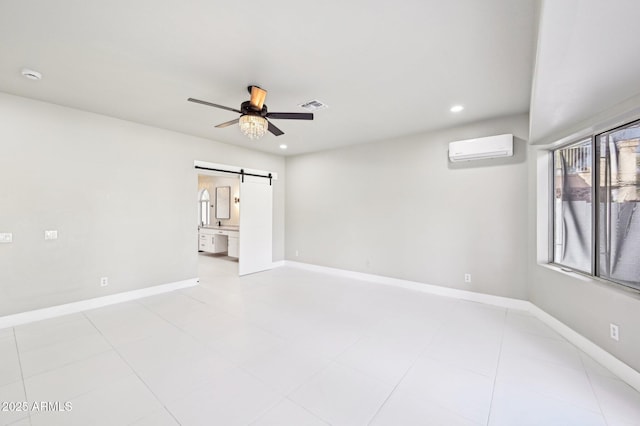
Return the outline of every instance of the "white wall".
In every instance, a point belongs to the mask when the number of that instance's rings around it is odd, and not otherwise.
[[[281,179],[274,182],[273,256],[275,261],[284,259],[284,157],[262,153],[156,128],[0,93],[0,232],[13,232],[13,244],[0,244],[0,316],[104,295],[193,278],[197,276],[197,173],[192,162],[202,160],[276,172]],[[58,241],[44,241],[44,230],[59,231]],[[101,288],[98,281],[104,276],[109,278],[110,286]]]
[[[527,169],[525,140],[528,134],[528,115],[519,115],[474,124],[435,133],[419,135],[287,158],[286,199],[286,259],[508,297],[526,298]],[[447,150],[449,141],[494,135],[512,132],[516,137],[514,157],[453,164],[448,161]],[[464,272],[472,273],[472,284],[464,284]]]

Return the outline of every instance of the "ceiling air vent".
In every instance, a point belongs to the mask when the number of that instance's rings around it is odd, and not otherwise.
[[[328,105],[327,105],[322,102],[318,100],[313,100],[306,102],[299,105],[300,107],[304,108],[304,109],[312,112],[320,109],[324,109],[328,108]]]

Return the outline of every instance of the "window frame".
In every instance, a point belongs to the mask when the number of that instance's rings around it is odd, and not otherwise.
[[[601,145],[600,140],[604,135],[616,133],[618,131],[630,128],[635,127],[640,129],[640,118],[638,118],[600,132],[594,135],[594,143],[598,153],[598,158],[600,158],[601,150]],[[640,292],[640,283],[633,285],[617,281],[601,275],[601,266],[599,261],[595,258],[597,278],[598,278],[635,291]],[[597,188],[600,188],[600,177],[602,176],[602,172],[598,169],[597,180]],[[596,219],[598,226],[600,223],[600,213],[598,208]],[[610,195],[610,182],[608,182],[608,187],[607,194]],[[600,238],[599,228],[595,228],[596,233],[598,234],[598,238]],[[597,248],[599,251],[599,240]],[[611,202],[607,201],[607,205]]]
[[[566,272],[574,273],[635,293],[640,293],[640,285],[636,287],[602,276],[599,258],[600,242],[600,222],[601,216],[599,207],[601,203],[599,191],[602,173],[600,161],[601,149],[600,139],[603,135],[612,133],[636,125],[640,126],[640,117],[634,117],[610,126],[604,126],[584,134],[579,137],[575,135],[570,139],[566,139],[560,144],[548,149],[549,161],[549,192],[546,198],[552,202],[549,211],[549,235],[550,233],[548,264]],[[556,262],[555,252],[556,248],[555,239],[556,216],[555,195],[555,153],[559,150],[589,140],[592,154],[591,163],[592,176],[591,187],[591,197],[592,201],[591,212],[591,272],[584,271]]]
[[[551,188],[550,195],[551,201],[550,212],[551,234],[549,263],[564,270],[578,273],[588,276],[596,276],[596,257],[594,254],[597,247],[597,243],[595,239],[597,232],[594,213],[597,209],[596,188],[593,179],[597,172],[595,168],[596,158],[595,149],[595,135],[590,135],[572,139],[571,141],[555,147],[549,151],[550,159],[550,184]],[[590,246],[589,270],[584,270],[557,262],[555,260],[556,242],[555,244],[556,232],[556,199],[555,188],[556,170],[555,153],[560,150],[576,145],[581,144],[588,141],[591,147],[591,169],[592,173],[591,192],[591,207]]]

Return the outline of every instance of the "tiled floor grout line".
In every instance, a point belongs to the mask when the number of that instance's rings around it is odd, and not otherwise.
[[[173,323],[154,311],[149,307],[141,303],[138,303],[154,314],[170,324],[196,341],[204,345],[208,348],[215,350],[215,348],[211,348],[210,345],[187,332],[179,325]],[[235,367],[257,380],[261,383],[279,393],[276,389],[241,366],[244,363],[239,363],[221,354],[219,355],[231,362]],[[224,313],[242,321],[246,321],[250,324],[271,335],[287,340],[285,337],[280,336],[253,323],[226,310],[221,309]],[[285,399],[289,399],[288,396],[295,391],[291,391],[286,395],[282,395],[282,399],[278,401],[273,405],[266,409],[260,416],[252,421],[255,422],[265,415],[279,403]],[[217,308],[206,302],[199,300],[192,296],[181,292],[181,294],[205,305],[210,308]],[[330,363],[308,378],[309,381],[318,374],[326,369],[332,363]],[[165,409],[180,426],[180,423],[171,411],[163,404]],[[160,402],[162,404],[158,397],[151,390],[147,384],[136,372],[136,374],[145,385]],[[327,421],[303,407],[301,407],[324,422]],[[135,373],[135,369],[129,365],[127,361],[123,359]],[[115,347],[113,348],[122,359],[122,357]]]
[[[606,416],[601,403],[590,375],[582,356],[580,356],[580,360],[587,378],[591,390],[597,403],[602,417],[606,425],[608,425],[609,421]]]
[[[265,410],[264,412],[254,419],[250,421],[248,426],[254,425],[258,422],[272,410],[279,405],[285,400],[308,413],[322,422],[328,425],[332,424],[316,414],[311,412],[301,405],[290,399],[286,396],[284,396],[272,406]]]
[[[293,400],[288,397],[290,396],[286,396],[285,399],[291,403],[304,410],[328,425],[331,425],[331,422],[316,414],[306,408]]]
[[[507,318],[509,310],[505,308],[503,323],[500,341],[500,348],[497,361],[496,368],[494,375],[493,385],[492,387],[491,398],[489,406],[489,414],[487,418],[487,425],[490,424],[493,407],[494,398],[496,386],[502,353],[507,322]]]
[[[394,386],[393,388],[389,393],[384,400],[378,407],[374,413],[370,418],[367,423],[368,426],[373,422],[384,406],[388,401],[409,372],[413,367],[417,361],[417,357],[415,362],[406,370],[402,376]]]
[[[40,374],[46,374],[69,366],[75,364],[79,362],[83,362],[88,360],[110,352],[112,351],[110,350],[96,354],[94,354],[82,360],[77,361],[70,363],[64,364],[63,366],[49,370],[46,372]],[[74,399],[88,394],[94,391],[99,388],[96,388],[98,387],[85,391],[82,392],[69,398],[70,399]],[[36,375],[32,377],[36,377],[38,375]]]
[[[429,342],[425,344],[421,351],[417,355],[411,364],[406,370],[400,379],[399,379],[385,399],[379,406],[374,414],[367,423],[368,426],[373,422],[384,406],[386,404],[398,387],[413,368],[418,361],[419,358],[425,353],[435,337],[444,327],[446,321],[443,319],[441,319],[439,324],[434,331]],[[439,404],[432,400],[432,402],[440,406]]]
[[[278,400],[268,407],[263,410],[258,416],[248,423],[251,424],[256,422],[263,417],[285,399],[286,399],[286,395],[281,395],[273,386],[267,383],[255,376],[251,373],[240,366],[234,367],[237,368],[257,381],[280,395],[281,399]]]
[[[132,372],[141,382],[160,404],[171,417],[175,420],[178,425],[182,425],[179,421],[163,402],[156,394],[146,382],[120,352],[106,336],[102,332],[85,312],[81,312],[85,317],[100,334],[105,340],[112,348],[112,349],[118,356],[129,368]],[[150,412],[145,415],[151,414]]]
[[[589,383],[591,390],[598,405],[599,411],[594,411],[581,405],[577,405],[573,402],[570,402],[537,390],[531,390],[531,392],[556,401],[565,404],[569,405],[582,410],[601,415],[601,416],[607,425],[608,423],[603,410],[592,383],[591,378],[584,363],[584,360],[579,356],[582,369],[579,369],[559,362],[555,362],[539,358],[525,354],[521,354],[520,356],[534,361],[538,363],[544,364],[559,368],[567,369],[575,371],[579,371],[585,374]],[[574,345],[564,339],[560,340],[547,336],[545,336],[525,330],[520,330],[521,333],[532,335],[538,338],[558,341],[570,344],[574,349],[578,350]],[[502,356],[503,343],[507,328],[505,323],[498,362],[498,369]],[[494,384],[494,392],[497,379],[497,369]],[[507,309],[507,317],[509,312],[515,310],[511,309]],[[493,392],[492,394],[492,406],[493,404]]]
[[[236,367],[262,384],[273,390],[281,396],[281,398],[268,408],[263,411],[260,415],[252,420],[248,425],[254,424],[267,414],[284,400],[287,400],[304,410],[325,423],[330,424],[330,423],[315,413],[312,412],[305,407],[300,405],[288,397],[294,393],[297,389],[311,381],[311,379],[328,368],[331,364],[330,362],[328,365],[322,368],[317,372],[308,377],[304,383],[287,393],[281,393],[271,385],[244,368],[241,364]]]
[[[367,336],[364,331],[357,339],[337,354],[328,358],[329,361],[327,365],[308,377],[304,382],[297,386],[285,395],[285,398],[301,408],[317,417],[324,422],[331,424],[326,420],[290,399],[289,396],[305,385],[311,382],[313,378],[325,371],[334,364],[343,365],[336,359],[341,355],[347,351]],[[295,338],[292,340],[286,336],[276,335],[291,344],[294,344]],[[273,309],[277,309],[278,308],[267,301],[260,300],[260,302]],[[321,323],[323,319],[318,319],[309,325],[314,326]],[[247,321],[251,324],[262,329],[259,325],[252,321]],[[268,330],[272,334],[277,335],[274,333]]]
[[[328,358],[328,361],[326,365],[308,377],[301,383],[290,391],[283,395],[283,399],[287,399],[292,403],[308,412],[322,421],[330,425],[331,423],[327,420],[291,399],[289,397],[299,389],[311,382],[314,378],[318,376],[328,369],[333,365],[341,365],[337,360],[338,357],[366,336],[364,333],[363,335],[338,354],[332,357]],[[237,367],[257,380],[266,385],[271,386],[258,377],[257,377],[252,373],[244,368],[241,363]],[[287,337],[279,336],[289,344],[293,344],[295,340],[291,341]],[[270,410],[266,410],[260,417],[255,419],[254,422],[257,421],[266,414]],[[319,324],[322,320],[319,320],[313,324]],[[256,325],[253,325],[263,330],[265,330]],[[369,374],[361,373],[366,375],[370,378]],[[249,321],[247,323],[254,324],[253,322]],[[273,333],[269,331],[272,335],[277,335]],[[274,406],[269,409],[275,408],[275,404]]]
[[[29,376],[31,392],[52,397],[64,391],[65,371],[46,378],[56,387],[47,387],[48,392],[38,392],[40,382],[31,382],[32,377],[100,356],[109,358],[108,365],[117,367],[117,375],[99,375],[103,380],[82,383],[83,389],[100,384],[69,399],[75,399],[108,385],[109,400],[122,401],[121,389],[128,384],[132,384],[148,403],[127,416],[128,423],[162,418],[180,424],[184,407],[191,407],[189,417],[202,422],[219,420],[214,414],[206,418],[204,406],[211,397],[197,396],[201,393],[172,386],[165,405],[159,397],[165,387],[155,387],[156,372],[147,375],[146,360],[155,359],[154,343],[175,344],[194,341],[229,362],[223,369],[237,369],[228,378],[238,391],[220,400],[226,402],[248,395],[241,407],[253,410],[244,414],[243,424],[255,424],[277,418],[286,424],[296,417],[332,424],[326,420],[354,419],[354,413],[359,412],[362,425],[383,422],[398,423],[388,415],[402,416],[405,420],[462,419],[487,425],[509,419],[513,425],[525,406],[537,420],[550,417],[556,410],[575,419],[589,418],[599,424],[613,424],[618,412],[608,420],[602,407],[609,408],[611,393],[619,393],[616,388],[609,389],[609,377],[589,363],[590,358],[579,353],[579,361],[572,358],[567,344],[578,350],[571,342],[548,335],[530,321],[521,321],[513,315],[522,311],[502,307],[497,311],[481,309],[457,299],[440,310],[431,300],[415,301],[410,296],[382,301],[383,293],[357,298],[367,288],[355,288],[347,281],[341,291],[323,292],[322,282],[313,284],[303,293],[284,278],[274,276],[263,281],[220,278],[220,282],[209,280],[201,290],[186,294],[178,290],[164,300],[153,296],[133,302],[125,311],[130,324],[140,323],[131,333],[112,333],[112,326],[120,325],[120,310],[99,312],[83,311],[79,320],[90,323],[60,331],[47,323],[37,330],[36,341],[18,326],[12,329],[24,395],[28,400],[25,373],[52,363],[44,357],[64,350],[82,358]],[[509,375],[522,369],[519,363],[512,364],[514,354],[546,372],[567,371],[567,378],[558,373],[562,384],[571,384],[566,393],[551,388],[553,377],[535,374],[533,381]],[[471,395],[475,411],[459,410],[461,385],[477,383],[470,375],[437,371],[446,366],[485,377]],[[98,353],[79,352],[79,343],[63,344],[32,356],[30,346],[75,341],[79,332],[91,337],[91,348],[98,348]],[[207,357],[180,375],[184,383],[202,382],[200,371],[210,363]],[[343,412],[318,401],[340,401],[325,391],[344,396],[352,412]],[[235,340],[219,345],[218,331],[243,339],[246,330],[248,340],[236,348]],[[189,399],[199,398],[202,414],[193,403],[174,407],[175,395]],[[30,413],[13,422],[29,424],[43,420],[38,413]],[[170,361],[180,368],[186,355],[195,352],[186,348]],[[358,344],[369,338],[384,336],[398,337],[398,344],[393,340]],[[131,357],[128,343],[151,349]],[[347,390],[374,388],[373,380],[386,384],[373,392],[355,392]],[[242,329],[226,330],[226,320],[242,322]],[[287,372],[293,368],[287,360],[305,366],[289,378]],[[640,401],[637,394],[622,394],[620,402]],[[263,358],[267,351],[277,364],[248,361]],[[200,314],[212,311],[222,321],[209,321]],[[13,364],[13,392],[17,392],[17,370]],[[405,332],[409,342],[426,342],[413,347],[404,344]],[[634,418],[637,407],[624,412],[626,418]],[[218,372],[206,379],[214,384],[219,382]],[[401,352],[398,357],[386,354],[397,346]],[[431,384],[431,374],[423,375],[428,364],[428,373],[441,374]],[[312,362],[297,361],[308,356],[319,358]],[[461,348],[468,352],[468,356],[454,356]],[[372,343],[385,351],[366,350]],[[221,354],[215,346],[226,346],[230,349]],[[93,403],[104,391],[89,396]],[[229,408],[210,412],[227,415]],[[513,391],[512,386],[522,386],[522,393]],[[497,389],[498,375],[501,371],[501,388]],[[392,360],[396,362],[387,371],[386,364]],[[425,394],[405,391],[425,389]],[[282,370],[287,379],[273,373]],[[162,377],[170,370],[157,371]],[[206,306],[203,310],[191,300]],[[439,394],[438,382],[445,392]],[[406,317],[407,321],[389,321]],[[482,410],[487,416],[475,416]],[[483,350],[476,356],[475,347]],[[332,355],[319,357],[320,352]]]
[[[111,349],[105,349],[105,350],[90,354],[84,358],[70,361],[46,369],[38,372],[25,378],[30,379],[37,376],[44,374],[50,373],[57,370],[71,365],[91,358],[96,357],[105,353],[111,351]],[[51,345],[46,345],[39,348],[32,350],[38,350],[46,348]],[[29,352],[28,350],[24,352]]]
[[[288,338],[284,336],[277,334],[270,330],[264,328],[258,324],[253,321],[243,318],[239,316],[234,313],[228,311],[223,308],[219,308],[226,314],[229,315],[238,320],[245,321],[249,324],[261,330],[262,331],[274,336],[280,338],[284,340],[288,340]],[[183,294],[192,299],[201,303],[210,308],[217,308],[208,303],[200,300],[188,294]],[[179,325],[171,324],[180,329],[183,333],[184,331]],[[268,306],[273,307],[266,303],[264,304]],[[155,314],[159,316],[161,315]]]
[[[301,385],[286,394],[281,394],[282,398],[266,409],[250,423],[255,423],[285,399],[308,412],[312,415],[325,423],[330,424],[326,420],[302,406],[289,399],[289,395],[295,392]],[[243,363],[238,363],[224,356],[224,358],[228,360],[238,369],[242,371],[264,385],[278,393],[279,391],[243,367]],[[253,322],[240,317],[231,312],[221,309],[224,313],[233,317],[239,320],[245,321],[249,324],[258,328],[263,331],[287,341],[290,340],[285,337],[281,336],[261,327]],[[184,330],[181,326],[172,323],[163,317],[165,321],[169,322],[184,333],[205,346],[210,347],[207,343],[201,341],[196,337]],[[308,377],[304,384],[308,383],[315,376],[328,368],[331,365],[332,359],[327,365],[315,373]],[[217,308],[208,303],[200,300],[190,295],[182,293],[179,293],[193,300],[203,304],[210,308]],[[165,410],[180,424],[171,411],[166,406]],[[150,308],[146,306],[145,307],[160,317],[162,316]],[[208,291],[204,287],[203,290]]]
[[[264,381],[243,367],[244,362],[238,363],[221,354],[226,359],[232,363],[234,367],[238,369],[274,391],[281,395],[281,398],[271,406],[267,408],[257,417],[250,422],[250,425],[258,421],[279,404],[286,399],[308,412],[322,421],[328,423],[325,419],[312,412],[289,399],[289,395],[296,391],[294,390],[286,394],[282,394],[270,384]],[[263,331],[287,341],[290,340],[282,336],[278,335],[255,324],[251,321],[247,321],[247,323],[258,328]],[[210,346],[205,342],[200,341],[199,339],[186,331],[180,325],[175,325],[178,329],[195,340],[209,348]],[[180,293],[211,308],[217,308],[188,294]],[[246,320],[226,310],[221,309],[224,313],[233,317],[239,320],[246,321]],[[305,384],[318,374],[326,369],[330,363],[309,377]],[[175,420],[177,421],[171,412],[167,409]]]
[[[19,365],[20,369],[20,373],[23,390],[26,402],[28,402],[29,398],[27,394],[26,385],[22,365],[22,361],[20,356],[20,352],[15,327],[12,327],[13,334],[15,347]],[[29,419],[29,423],[32,424],[31,415],[31,410],[27,410],[27,414],[28,414],[27,418]]]

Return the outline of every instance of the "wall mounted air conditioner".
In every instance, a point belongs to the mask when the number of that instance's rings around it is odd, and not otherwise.
[[[453,162],[465,161],[504,157],[513,156],[513,134],[505,134],[495,136],[458,141],[449,143],[449,159]]]

